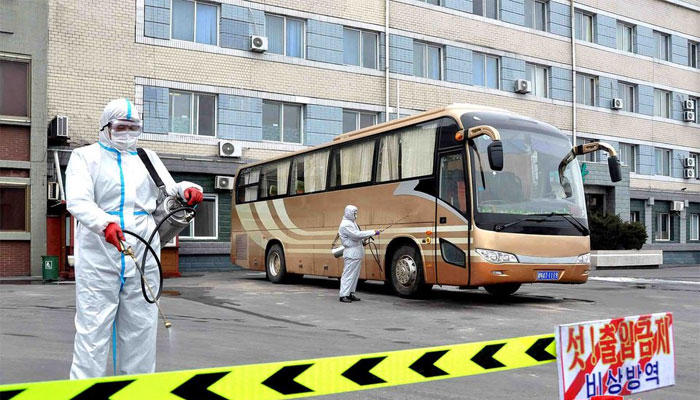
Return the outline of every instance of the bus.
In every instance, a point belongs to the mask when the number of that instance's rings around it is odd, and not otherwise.
[[[367,251],[359,279],[383,281],[401,297],[418,297],[436,285],[453,285],[462,288],[484,287],[489,293],[502,297],[515,293],[523,283],[581,284],[587,281],[590,270],[590,240],[581,170],[576,156],[600,150],[607,151],[611,180],[621,180],[620,166],[615,149],[607,143],[595,142],[572,147],[568,137],[552,125],[496,108],[464,104],[455,104],[340,135],[331,142],[242,167],[235,178],[231,223],[231,262],[247,269],[265,271],[269,280],[278,284],[303,275],[341,277],[344,262],[330,252],[347,204],[359,207],[358,225],[365,230],[382,230]]]

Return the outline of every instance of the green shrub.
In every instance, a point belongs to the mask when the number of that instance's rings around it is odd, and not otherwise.
[[[590,237],[592,250],[618,250],[639,249],[643,246],[647,239],[646,227],[642,223],[636,222],[624,222],[618,215],[606,214],[595,214],[590,216],[588,220],[591,233]]]

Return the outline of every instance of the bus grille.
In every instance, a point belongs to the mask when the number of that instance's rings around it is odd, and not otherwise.
[[[235,239],[236,247],[236,260],[247,260],[248,256],[248,234],[238,234]]]

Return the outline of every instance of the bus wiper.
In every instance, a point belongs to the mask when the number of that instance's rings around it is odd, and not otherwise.
[[[547,217],[560,216],[575,227],[580,232],[584,235],[588,235],[590,232],[588,228],[586,227],[573,217],[573,215],[569,213],[560,213],[553,212],[546,214]]]
[[[546,221],[546,218],[537,218],[527,217],[510,223],[504,224],[498,224],[494,226],[494,230],[498,232],[515,225],[524,222],[528,221],[535,222],[542,222]]]

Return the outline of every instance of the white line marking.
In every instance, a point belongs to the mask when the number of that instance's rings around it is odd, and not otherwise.
[[[635,283],[658,284],[660,283],[675,284],[700,285],[700,282],[692,281],[682,281],[676,280],[656,279],[638,278],[616,277],[589,277],[589,280],[603,281],[621,283]]]

